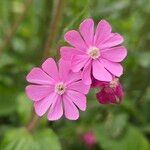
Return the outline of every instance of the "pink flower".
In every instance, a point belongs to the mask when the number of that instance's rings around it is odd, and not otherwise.
[[[66,60],[70,60],[71,62],[72,67],[71,67],[73,72],[77,72],[83,69],[82,74],[82,80],[83,80],[85,84],[91,84],[91,75],[93,75],[95,79],[99,80],[100,81],[111,81],[112,79],[112,75],[119,77],[123,74],[123,69],[120,63],[126,56],[127,55],[127,51],[125,47],[119,45],[123,42],[123,38],[120,34],[116,33],[112,33],[112,29],[109,23],[105,20],[101,20],[98,24],[94,35],[94,23],[92,19],[85,19],[80,25],[79,29],[80,33],[78,31],[72,30],[67,32],[64,37],[65,39],[69,44],[73,46],[74,47],[67,47],[69,46],[63,47],[61,49],[61,57]]]
[[[96,143],[96,139],[94,134],[92,134],[94,133],[90,131],[86,133],[83,135],[83,140],[86,145],[88,148],[92,148]]]
[[[123,100],[124,94],[122,87],[123,86],[119,83],[119,79],[117,78],[115,78],[110,82],[105,83],[107,82],[94,81],[96,82],[94,83],[93,87],[97,87],[101,88],[101,91],[96,94],[96,96],[98,100],[101,104],[117,103],[119,103]]]
[[[81,78],[80,72],[76,73],[73,73],[70,69],[70,63],[66,61],[62,61],[62,59],[59,63],[59,71],[55,62],[52,58],[49,58],[43,63],[41,68],[36,67],[31,70],[27,76],[27,81],[31,84],[26,87],[26,93],[29,98],[30,99],[34,102],[34,106],[36,113],[39,116],[43,116],[47,111],[48,113],[48,120],[58,120],[63,115],[63,111],[64,111],[65,117],[70,120],[75,120],[79,118],[79,112],[77,108],[77,106],[80,110],[85,111],[86,107],[86,96],[84,96],[88,93],[90,86],[86,85],[83,84]]]

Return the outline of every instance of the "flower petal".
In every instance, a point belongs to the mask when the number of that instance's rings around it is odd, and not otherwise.
[[[102,49],[103,49],[116,46],[120,44],[124,41],[123,37],[119,34],[117,33],[113,33],[113,37],[112,35],[108,40],[105,41],[101,44],[100,44],[99,48]]]
[[[84,41],[79,33],[80,32],[78,32],[74,30],[70,30],[72,31],[68,31],[65,35],[64,37],[67,42],[71,45],[80,50],[85,51],[86,51],[87,47]]]
[[[55,102],[58,97],[59,96],[55,93],[52,93],[48,95],[48,96],[41,100],[34,103],[34,107],[37,115],[40,116],[44,115],[50,107],[51,105],[51,104],[55,103]]]
[[[112,99],[114,100],[115,98],[115,96],[112,92],[111,99],[110,98],[110,94],[105,92],[105,91],[103,88],[100,92],[96,93],[97,100],[102,104],[110,104]]]
[[[116,96],[117,95],[121,102],[122,99],[123,101],[124,95],[124,93],[122,85],[119,83],[120,84],[116,87],[115,92]]]
[[[72,67],[71,68],[73,72],[77,72],[81,70],[84,66],[88,60],[89,59],[88,56],[84,55],[74,55],[72,59],[72,65],[71,63]]]
[[[82,74],[82,80],[84,84],[89,85],[92,83],[91,76],[91,65],[92,67],[90,60],[83,69]]]
[[[57,102],[53,103],[49,111],[48,116],[48,120],[51,120],[52,121],[60,119],[63,114],[62,100],[61,96],[59,96],[56,101]]]
[[[38,84],[53,84],[54,82],[54,80],[49,76],[41,69],[37,67],[36,67],[32,69],[27,76],[26,79],[28,82]]]
[[[89,92],[90,86],[91,85],[86,85],[82,82],[84,81],[76,81],[78,82],[74,82],[69,85],[68,84],[68,89],[71,90],[73,90],[81,93],[86,94]]]
[[[118,77],[120,77],[123,73],[123,66],[122,68],[121,64],[109,61],[105,59],[101,59],[101,61],[104,67],[114,75]]]
[[[109,49],[105,49],[105,50],[101,52],[102,57],[109,60],[113,62],[120,62],[127,56],[127,52],[126,48],[122,46],[118,46],[118,47],[111,48]]]
[[[66,118],[70,120],[77,120],[79,117],[79,112],[77,108],[73,102],[72,102],[68,96],[64,95],[63,96],[64,109]]]
[[[70,71],[68,75],[68,77],[65,83],[68,85],[71,83],[81,80],[81,72],[73,73],[75,72]]]
[[[105,20],[101,20],[98,24],[96,30],[94,38],[94,44],[95,46],[99,46],[102,42],[103,41],[107,40],[110,36],[111,35],[111,31],[112,29],[109,23]]]
[[[26,88],[26,93],[29,99],[33,100],[34,101],[38,101],[44,98],[45,97],[54,90],[54,87],[49,85],[48,86],[44,85],[28,85]]]
[[[93,69],[93,74],[94,78],[98,79],[96,80],[105,81],[111,81],[112,80],[112,76],[104,67],[102,63],[100,63],[97,59],[95,62],[94,60],[92,65]]]
[[[69,98],[80,110],[85,111],[86,109],[86,96],[85,95],[80,93],[76,91],[70,90],[68,90],[67,93],[66,93]]]
[[[68,75],[71,69],[70,68],[71,66],[70,61],[66,61],[62,59],[60,59],[59,62],[59,72],[60,80],[65,81],[67,78],[68,80]]]
[[[59,70],[60,82],[63,82],[67,85],[73,82],[75,82],[79,80],[81,80],[81,72],[79,72],[75,73],[71,71],[70,66],[70,61],[66,61],[62,59],[60,59],[59,64]]]
[[[42,65],[42,69],[49,75],[50,75],[50,77],[56,80],[60,79],[59,78],[58,70],[57,66],[55,62],[52,58],[48,58]]]
[[[60,48],[61,58],[65,60],[70,61],[71,60],[73,55],[80,55],[85,54],[83,52],[78,50],[78,49],[71,47],[63,46],[65,47],[62,47]]]
[[[94,32],[94,23],[92,19],[85,19],[80,25],[80,29],[79,27],[80,31],[80,32],[84,40],[88,46],[94,45],[93,44]]]

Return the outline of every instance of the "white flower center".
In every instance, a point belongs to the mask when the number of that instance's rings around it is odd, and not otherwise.
[[[88,49],[88,54],[92,59],[96,59],[100,57],[100,52],[99,48],[95,47],[92,47]]]
[[[118,85],[119,80],[120,79],[117,78],[113,79],[111,82],[110,80],[109,87],[112,88],[116,88],[117,84]]]
[[[61,83],[57,83],[55,86],[55,92],[60,95],[64,94],[64,93],[66,89],[66,87],[64,83],[60,82]]]

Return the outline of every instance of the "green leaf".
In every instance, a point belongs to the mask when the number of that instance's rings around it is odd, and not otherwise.
[[[100,126],[95,128],[95,132],[98,143],[104,150],[122,150],[149,150],[149,144],[147,140],[144,136],[136,127],[130,126],[126,129],[126,131],[123,136],[118,139],[111,137],[111,136],[105,125],[104,124]]]
[[[0,148],[4,150],[61,150],[61,146],[57,137],[55,133],[50,129],[43,129],[36,132],[32,134],[27,131],[26,128],[16,128],[18,129],[13,129],[9,130],[6,132]]]
[[[115,138],[118,138],[122,135],[125,128],[127,124],[128,117],[127,114],[120,114],[116,116],[111,116],[111,119],[108,119],[107,123],[106,126],[107,124],[107,129],[109,129],[111,136]]]
[[[52,130],[48,129],[45,129],[35,134],[36,140],[38,141],[40,148],[41,146],[40,150],[50,150],[48,149],[55,150],[60,150],[61,148],[60,144],[57,137]]]

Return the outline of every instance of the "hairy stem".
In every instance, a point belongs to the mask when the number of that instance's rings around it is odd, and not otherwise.
[[[30,121],[27,126],[28,127],[26,127],[29,132],[32,132],[38,122],[39,118],[35,113],[33,108],[32,112],[32,116]]]

